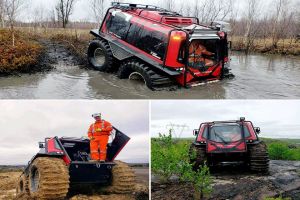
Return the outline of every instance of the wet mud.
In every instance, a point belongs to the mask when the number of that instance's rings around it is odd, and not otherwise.
[[[99,187],[98,191],[96,189],[91,192],[90,187],[88,192],[83,189],[82,191],[76,190],[78,191],[70,191],[75,189],[74,188],[70,188],[67,199],[74,200],[81,200],[85,199],[90,200],[132,200],[149,200],[149,172],[148,168],[135,167],[133,170],[136,177],[135,181],[132,185],[133,187],[130,193],[123,194],[121,193],[116,193],[113,191],[109,191],[104,188],[106,187]],[[20,176],[22,172],[18,171],[19,172],[0,172],[0,200],[27,200],[31,199],[25,195],[16,196],[16,186]]]
[[[210,196],[205,199],[224,200],[262,200],[267,197],[288,197],[294,200],[300,200],[300,161],[278,161],[272,160],[270,163],[270,173],[267,175],[254,174],[246,171],[240,168],[234,168],[218,169],[212,172],[213,180],[213,190]],[[161,199],[169,200],[172,199],[182,199],[186,200],[193,199],[193,193],[194,193],[192,185],[188,183],[180,183],[175,180],[174,181],[162,184],[155,177],[152,186],[152,199],[156,200]]]

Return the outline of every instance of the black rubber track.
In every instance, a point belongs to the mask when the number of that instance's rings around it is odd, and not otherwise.
[[[267,147],[265,143],[264,142],[260,142],[260,143],[253,145],[249,146],[249,164],[251,171],[263,173],[268,173],[269,169],[269,157],[267,151]]]
[[[169,78],[168,76],[161,73],[157,72],[152,69],[147,65],[139,61],[135,60],[130,60],[123,62],[120,67],[118,73],[118,77],[121,79],[125,79],[129,78],[130,74],[134,72],[138,72],[141,76],[142,75],[146,85],[152,90],[175,90],[177,87],[174,81]]]
[[[68,192],[69,186],[69,172],[67,167],[62,159],[56,158],[40,157],[35,160],[30,166],[29,183],[29,191],[31,199],[44,199],[51,200],[65,199]],[[33,169],[37,169],[39,173],[38,187],[34,192],[32,189],[32,181],[30,180],[33,174]]]
[[[196,170],[200,168],[200,166],[202,166],[205,162],[207,158],[206,157],[205,151],[205,147],[201,147],[194,144],[191,144],[189,149],[190,161],[193,165],[193,169]]]
[[[99,38],[96,38],[90,42],[87,54],[88,58],[89,65],[95,69],[101,71],[106,72],[110,72],[114,71],[116,67],[116,63],[109,45],[108,42],[103,40]],[[99,47],[104,51],[105,55],[105,61],[104,65],[96,65],[96,63],[94,60],[94,53],[97,48],[99,48]]]

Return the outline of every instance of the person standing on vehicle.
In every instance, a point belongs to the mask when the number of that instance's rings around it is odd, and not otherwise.
[[[101,115],[101,113],[96,113],[91,116],[95,119],[94,123],[90,125],[88,132],[88,136],[90,140],[90,144],[91,160],[96,161],[105,162],[106,159],[107,145],[112,129],[113,131],[112,125],[108,121],[102,120]]]

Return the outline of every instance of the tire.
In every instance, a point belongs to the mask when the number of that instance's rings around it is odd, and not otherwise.
[[[205,161],[207,160],[205,152],[205,148],[204,147],[196,146],[195,144],[191,144],[190,148],[189,149],[190,163],[193,164],[193,170],[196,170],[200,168],[200,166],[204,165]]]
[[[108,72],[113,71],[114,65],[114,58],[111,50],[109,45],[106,41],[98,39],[95,39],[91,41],[88,48],[88,52],[87,54],[88,58],[88,62],[90,66],[97,70],[104,72]]]
[[[147,65],[143,63],[136,60],[128,60],[130,61],[125,61],[120,67],[118,73],[118,77],[121,79],[131,79],[135,80],[140,79],[149,89],[154,90],[159,90],[169,88],[174,88],[174,83],[170,78],[165,75],[158,73],[153,70]]]
[[[56,158],[40,157],[35,160],[31,165],[29,171],[29,193],[31,198],[36,199],[64,199],[67,195],[69,187],[69,172],[67,167],[62,159]]]
[[[18,180],[16,187],[16,194],[17,198],[28,197],[29,194],[28,179],[24,173],[23,176],[22,174]]]
[[[254,172],[264,173],[268,173],[269,171],[269,157],[267,151],[267,147],[265,143],[261,141],[260,143],[253,145],[249,146],[249,162],[250,170]]]
[[[119,161],[115,161],[116,165],[113,167],[112,172],[112,181],[111,186],[108,187],[107,191],[109,191],[111,193],[115,193],[124,194],[133,193],[135,190],[135,175],[132,169],[126,163]]]

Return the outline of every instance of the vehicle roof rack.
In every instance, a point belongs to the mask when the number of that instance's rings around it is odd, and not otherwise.
[[[117,2],[113,2],[111,3],[112,7],[113,7],[121,9],[139,9],[152,10],[166,12],[171,12],[163,8],[161,8],[157,6],[149,5],[139,4],[123,3]]]

